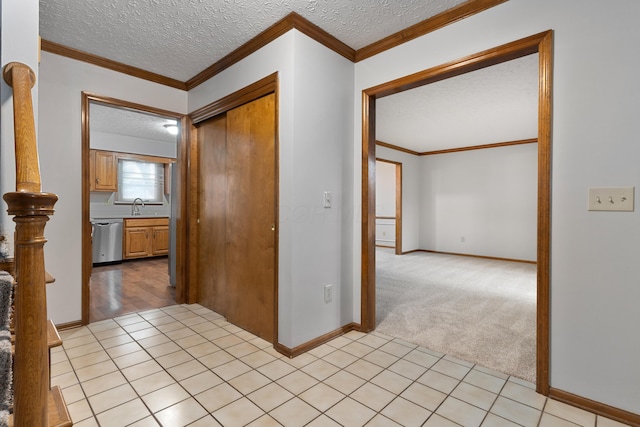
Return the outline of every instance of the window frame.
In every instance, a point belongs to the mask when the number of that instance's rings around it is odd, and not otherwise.
[[[150,201],[144,200],[144,203],[148,205],[164,205],[164,196],[169,193],[167,192],[168,179],[167,174],[168,166],[176,160],[173,158],[123,153],[117,153],[116,158],[116,172],[118,176],[117,190],[115,193],[114,204],[123,205],[131,205],[134,200],[121,199],[120,164],[120,160],[157,164],[163,166],[159,166],[163,171],[163,180],[160,192],[160,200],[154,200]]]

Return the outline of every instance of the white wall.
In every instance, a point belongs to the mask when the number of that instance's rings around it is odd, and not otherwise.
[[[640,321],[637,256],[640,251],[640,217],[638,211],[631,213],[587,212],[587,187],[619,185],[640,186],[640,144],[636,143],[637,135],[636,116],[640,108],[640,59],[634,54],[640,41],[636,20],[640,13],[640,3],[634,0],[565,2],[550,0],[512,0],[356,64],[354,100],[354,158],[353,181],[354,203],[359,206],[361,175],[361,91],[366,88],[549,29],[554,29],[552,172],[551,329],[551,387],[640,414],[640,340],[635,339]],[[354,312],[359,319],[360,269],[354,270]],[[354,265],[359,265],[360,220],[354,219]]]
[[[30,67],[38,77],[38,45],[39,23],[39,0],[3,0],[0,4],[1,25],[0,30],[0,57],[1,69],[10,62],[20,62]],[[0,195],[9,192],[16,191],[15,168],[15,161],[12,88],[5,83],[4,79],[0,79],[0,97],[1,101],[0,114]],[[7,251],[9,256],[13,256],[13,245],[14,223],[12,219],[7,213],[7,205],[2,198],[0,202],[0,233],[7,241],[7,245],[2,247],[2,252]],[[31,92],[36,128],[38,121],[38,79]]]
[[[382,161],[376,161],[376,192],[375,197],[376,205],[376,244],[384,246],[395,246],[396,239],[395,232],[396,219],[378,218],[377,217],[396,217],[396,164]]]
[[[420,248],[437,251],[535,261],[537,244],[537,144],[522,145],[435,155],[421,157],[421,191]]]
[[[404,252],[421,249],[419,240],[420,234],[420,202],[421,174],[420,157],[414,155],[380,146],[376,146],[376,157],[381,159],[394,161],[402,164],[402,251]],[[359,321],[360,311],[359,307],[360,301],[360,278],[358,273],[357,280],[354,280],[354,293],[355,303],[358,305],[356,317],[358,323]],[[357,183],[356,187],[360,186],[361,177],[357,176]],[[359,239],[356,247],[356,251],[360,250]],[[358,267],[360,264],[360,258],[358,253]],[[356,198],[359,204],[361,195]],[[356,144],[359,148],[362,145]]]
[[[40,66],[39,143],[43,190],[58,194],[59,200],[56,205],[56,211],[46,228],[47,243],[45,247],[46,269],[57,279],[55,284],[47,288],[49,316],[56,324],[81,320],[81,132],[81,92],[85,91],[176,112],[187,113],[187,92],[171,88],[56,55],[43,52]]]
[[[127,153],[164,157],[173,158],[177,158],[177,140],[174,142],[169,142],[152,139],[95,131],[91,131],[90,136],[90,148]]]
[[[343,194],[343,171],[352,154],[349,143],[353,130],[350,118],[352,114],[353,66],[350,62],[299,32],[293,30],[189,92],[189,112],[199,108],[238,90],[274,72],[279,72],[279,220],[278,289],[279,343],[292,348],[353,321],[351,280],[353,267],[350,262],[352,229],[351,196]],[[334,284],[334,301],[328,305],[323,302],[323,284]],[[322,207],[324,191],[332,192],[333,207],[327,210]],[[344,209],[344,200],[350,201]],[[344,249],[348,251],[345,262]]]

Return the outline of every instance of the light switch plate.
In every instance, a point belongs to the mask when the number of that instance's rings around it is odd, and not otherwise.
[[[332,206],[332,196],[331,192],[325,191],[323,194],[323,207],[326,208],[331,208]]]
[[[588,211],[615,211],[634,212],[634,187],[601,187],[599,188],[589,188],[588,197]]]

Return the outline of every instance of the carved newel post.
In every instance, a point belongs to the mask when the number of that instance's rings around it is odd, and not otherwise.
[[[47,337],[47,314],[44,257],[44,229],[57,199],[57,195],[41,192],[41,186],[31,93],[31,89],[35,83],[35,74],[28,66],[18,63],[10,63],[4,69],[3,78],[13,89],[16,164],[16,192],[5,193],[4,198],[8,205],[8,214],[14,215],[15,229],[16,288],[15,297],[15,315],[14,404],[14,426],[48,426],[49,367]]]

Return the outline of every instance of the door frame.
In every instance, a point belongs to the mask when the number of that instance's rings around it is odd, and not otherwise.
[[[81,204],[82,210],[81,216],[82,228],[82,258],[81,303],[82,310],[81,321],[83,325],[90,324],[90,279],[92,268],[92,250],[90,212],[90,192],[89,188],[90,172],[90,102],[149,113],[175,119],[182,122],[177,139],[177,158],[176,163],[179,172],[177,200],[179,204],[178,213],[185,209],[184,191],[179,190],[182,186],[182,176],[187,164],[180,148],[186,144],[186,132],[184,132],[184,114],[136,103],[83,91],[81,95],[81,121],[82,131],[81,144],[82,184],[81,188],[82,198]],[[185,239],[184,226],[177,220],[176,231],[176,303],[185,303],[186,297],[185,276],[181,272],[179,266],[184,263],[185,256],[184,245]]]
[[[361,330],[367,332],[375,329],[375,161],[376,99],[432,83],[535,53],[539,53],[538,78],[538,200],[537,225],[537,301],[536,342],[536,391],[544,395],[549,395],[550,323],[549,315],[550,305],[550,257],[551,243],[550,239],[551,217],[550,209],[551,189],[551,155],[553,32],[549,30],[544,32],[474,54],[410,75],[363,90],[362,96],[362,208],[361,253]]]
[[[395,255],[403,255],[402,244],[402,190],[403,186],[402,179],[402,163],[400,162],[380,158],[376,158],[376,161],[378,161],[396,165],[395,166],[395,214]]]
[[[185,273],[187,302],[194,303],[198,302],[197,287],[198,267],[197,256],[189,256],[189,252],[198,253],[198,191],[198,157],[197,124],[244,104],[273,93],[275,97],[275,180],[275,222],[276,226],[275,243],[273,304],[274,310],[274,328],[273,345],[276,346],[278,342],[278,306],[279,222],[279,108],[278,71],[239,90],[194,111],[187,116],[184,121],[188,136],[188,144],[185,144],[185,158],[189,159],[187,170],[185,191],[186,195],[186,204],[189,208],[185,217],[187,224],[185,233],[186,239],[189,243],[186,253],[187,264]]]

